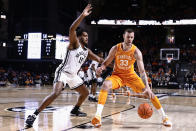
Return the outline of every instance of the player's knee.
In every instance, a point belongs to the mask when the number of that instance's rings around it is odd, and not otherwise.
[[[61,92],[63,88],[64,84],[62,82],[59,82],[55,83],[55,84],[53,88],[53,93],[52,94],[56,96],[60,95]]]
[[[60,95],[61,91],[54,91],[53,93],[52,91],[52,96],[56,97]]]
[[[102,89],[105,90],[110,90],[108,89],[112,88],[112,83],[111,82],[106,80],[106,82],[105,80],[102,86]]]
[[[58,96],[59,96],[62,90],[62,88],[58,88],[53,91],[53,95]]]
[[[85,96],[85,97],[89,95],[89,91],[85,88],[85,90],[83,90],[80,92],[79,92],[81,96]]]
[[[84,91],[84,96],[88,96],[89,95],[89,91],[87,90]]]

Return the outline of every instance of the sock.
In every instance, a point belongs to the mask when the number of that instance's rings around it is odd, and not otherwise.
[[[34,113],[32,114],[35,114],[37,116],[39,113],[37,109],[36,109]]]
[[[157,110],[162,117],[162,119],[166,117],[166,115],[162,107],[161,108]]]
[[[101,116],[103,108],[107,98],[108,92],[108,91],[101,89],[100,92],[99,96],[98,101],[97,109],[96,116]]]
[[[104,105],[106,101],[108,93],[108,91],[101,89],[100,92],[98,100],[98,104],[100,104]]]
[[[151,101],[155,108],[158,110],[162,107],[158,98],[157,97],[156,95],[153,100],[152,98]]]
[[[98,104],[97,107],[97,111],[95,115],[97,116],[101,116],[104,105],[100,104]]]
[[[154,106],[157,110],[163,119],[166,115],[162,107],[158,98],[157,97],[156,95],[154,99],[151,99],[151,101]]]

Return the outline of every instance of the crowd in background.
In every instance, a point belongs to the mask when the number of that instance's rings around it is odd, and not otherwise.
[[[186,46],[182,47],[180,53],[180,60],[176,61],[171,61],[171,63],[167,63],[167,61],[163,61],[159,59],[158,51],[153,47],[140,50],[143,52],[143,57],[145,65],[145,67],[148,77],[151,79],[153,87],[158,87],[171,86],[170,84],[172,83],[178,87],[180,83],[183,84],[183,87],[195,87],[196,85],[196,64],[194,48],[189,48],[188,50]],[[51,85],[53,82],[55,68],[57,67],[60,62],[54,62],[47,64],[48,63],[25,64],[24,62],[22,66],[21,63],[13,62],[8,62],[9,64],[0,67],[0,86],[10,86],[8,85],[17,86],[29,86],[38,84],[39,85]],[[88,61],[82,66],[81,70],[85,73],[87,70],[90,63],[90,61]],[[109,74],[112,69],[108,69],[109,71],[105,73],[104,74],[103,79]],[[183,69],[185,73],[180,75],[180,71],[181,73]],[[135,64],[135,68],[136,72],[138,72],[137,67]],[[87,85],[89,80],[85,80]],[[179,80],[180,76],[183,80]],[[98,82],[99,85],[101,85],[101,82]],[[185,67],[187,68],[182,68]]]
[[[19,86],[23,86],[40,85],[46,85],[51,84],[51,79],[49,74],[47,73],[38,73],[27,71],[23,70],[25,71],[20,71],[14,70],[11,68],[6,68],[0,67],[0,86],[15,86],[15,87]]]
[[[0,67],[0,86],[12,85],[13,86],[29,86],[38,84],[41,85],[51,85],[53,81],[54,74],[50,72],[51,73],[42,72],[40,69],[38,72],[26,70],[17,70],[11,67]],[[145,68],[148,76],[151,80],[154,87],[160,87],[169,86],[169,82],[177,82],[178,72],[180,69],[180,65],[179,61],[173,61],[173,64],[166,61],[156,60],[155,58],[154,62],[152,59],[152,62],[148,61],[145,65]],[[184,74],[184,83],[195,84],[196,84],[196,73],[194,69],[194,72],[189,71]],[[91,61],[87,61],[82,67],[80,71],[83,71],[85,75],[90,62]],[[103,78],[104,78],[108,75],[112,69],[108,69],[109,71],[105,73],[104,74]],[[137,67],[135,64],[135,69],[138,74],[139,74]],[[88,80],[84,78],[84,81],[88,84]],[[101,81],[99,84],[101,85]],[[55,66],[57,65],[52,65]]]
[[[143,58],[146,71],[149,77],[152,81],[153,87],[163,86],[167,86],[172,83],[175,85],[176,82],[177,85],[184,84],[188,83],[190,86],[195,85],[196,81],[196,53],[195,51],[196,47],[194,37],[191,32],[192,28],[190,27],[184,27],[176,28],[174,27],[171,29],[167,27],[153,26],[149,26],[145,27],[140,27],[135,29],[135,39],[133,43],[140,49],[143,55]],[[39,84],[43,85],[48,84],[52,84],[55,70],[61,61],[52,60],[52,62],[45,62],[41,61],[33,62],[27,60],[24,62],[10,61],[5,64],[1,62],[0,69],[0,85],[10,84],[19,85],[32,85]],[[98,41],[93,44],[92,48],[93,52],[96,49],[104,52],[104,59],[108,53],[110,48],[114,45],[122,41],[122,34],[124,29],[119,28],[115,28],[107,27],[99,27],[97,32],[98,36]],[[160,60],[160,48],[180,48],[180,53],[179,60],[172,60],[170,64],[164,60]],[[175,29],[175,43],[168,43],[166,40],[167,32],[173,30]],[[82,70],[86,71],[88,68],[90,62],[88,60],[83,66]],[[109,74],[111,69],[107,69],[109,70],[103,75],[104,79]],[[137,73],[137,67],[135,64],[135,69]]]

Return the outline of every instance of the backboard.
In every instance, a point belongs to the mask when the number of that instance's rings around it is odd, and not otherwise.
[[[168,60],[168,58],[172,58],[172,60],[179,60],[180,58],[180,49],[178,48],[161,48],[160,51],[160,60]]]

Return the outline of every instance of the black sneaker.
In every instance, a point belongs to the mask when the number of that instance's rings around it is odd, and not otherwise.
[[[32,127],[34,122],[36,118],[36,115],[32,114],[34,115],[29,115],[27,118],[26,123],[25,121],[26,125],[25,123],[26,127]]]
[[[92,97],[88,97],[88,100],[91,101],[92,101]]]
[[[89,97],[88,100],[92,102],[98,102],[98,100],[97,100],[95,96],[95,98]]]
[[[87,115],[87,114],[78,110],[76,111],[72,110],[71,112],[71,116],[73,116],[86,117]]]

